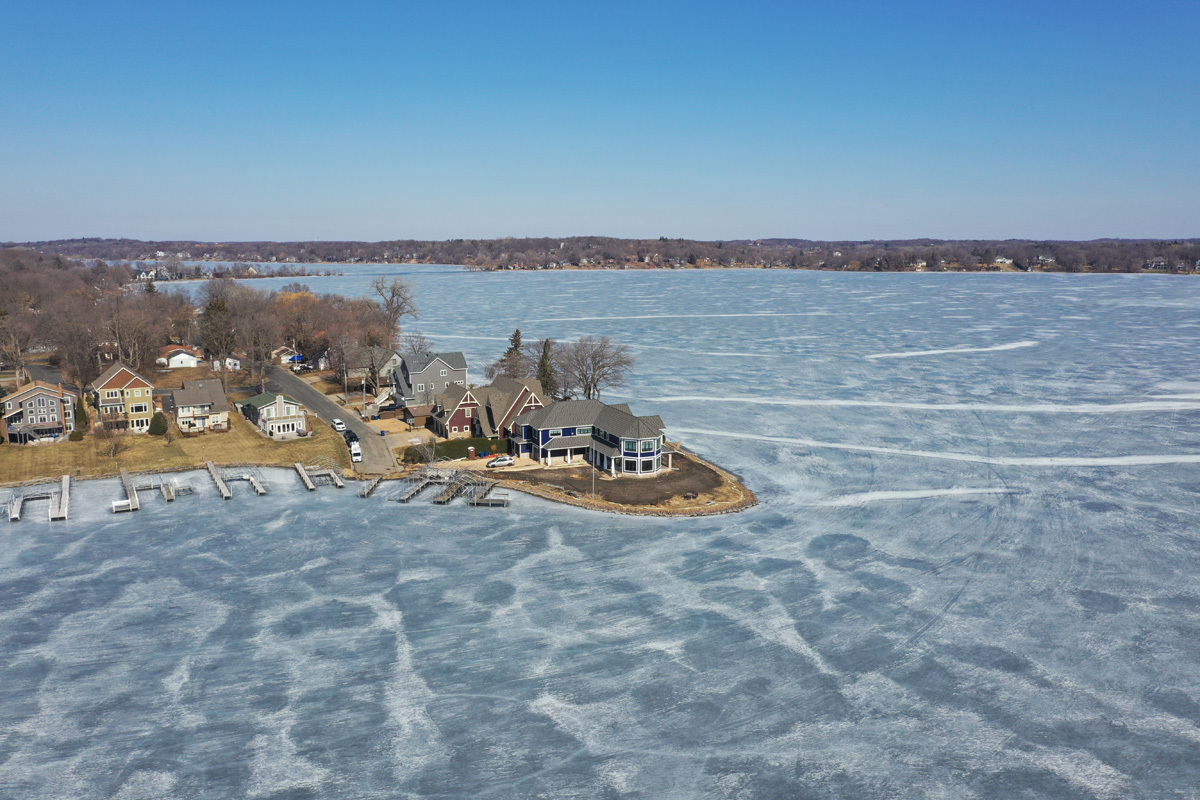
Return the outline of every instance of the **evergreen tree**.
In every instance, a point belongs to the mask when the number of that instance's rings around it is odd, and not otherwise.
[[[522,349],[522,337],[520,329],[516,329],[510,337],[509,342],[509,347],[505,352],[503,358],[507,359],[511,357],[519,355]]]
[[[553,356],[554,342],[548,338],[543,341],[542,352],[538,364],[536,376],[542,386],[544,393],[549,397],[554,397],[558,392],[558,382],[556,369]]]
[[[168,424],[166,418],[162,411],[156,411],[152,418],[148,430],[149,435],[161,436],[167,432]]]

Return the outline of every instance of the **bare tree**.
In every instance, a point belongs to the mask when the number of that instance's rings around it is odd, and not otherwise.
[[[407,332],[401,333],[398,340],[399,346],[400,353],[419,353],[433,352],[436,345],[419,330],[414,330]]]
[[[201,315],[201,333],[203,345],[208,354],[218,360],[219,373],[223,388],[227,388],[227,381],[225,373],[227,358],[231,355],[236,344],[236,333],[228,304],[222,295],[214,295],[207,303]]]
[[[235,333],[235,341],[245,352],[252,379],[258,383],[261,392],[265,389],[266,371],[271,358],[271,352],[280,345],[282,335],[276,311],[275,296],[244,287],[238,287],[244,290],[234,293],[230,298],[230,313]]]
[[[418,317],[418,312],[415,303],[415,290],[402,279],[397,277],[389,281],[385,276],[379,276],[372,280],[370,287],[380,300],[388,330],[387,344],[393,344],[399,331],[400,319],[405,316]]]
[[[29,307],[16,307],[11,310],[0,306],[0,355],[15,367],[18,382],[22,381],[29,358],[29,352],[36,339],[38,317]]]
[[[635,366],[636,360],[629,352],[627,346],[614,343],[609,336],[589,336],[562,346],[559,357],[559,372],[563,383],[562,390],[564,396],[570,396],[578,392],[586,399],[599,399],[602,389],[623,385],[627,372]]]

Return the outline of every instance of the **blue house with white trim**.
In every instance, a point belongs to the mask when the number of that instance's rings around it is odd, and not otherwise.
[[[670,468],[670,454],[664,464],[664,424],[658,415],[640,417],[632,414],[627,404],[608,405],[598,400],[569,400],[556,402],[546,407],[521,414],[512,421],[510,437],[510,453],[532,458],[547,465],[583,460],[613,475],[648,476],[657,474],[665,467]]]

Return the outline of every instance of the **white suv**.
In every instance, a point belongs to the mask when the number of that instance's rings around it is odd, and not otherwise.
[[[346,424],[339,418],[336,418],[331,421],[331,425],[334,430],[338,432],[343,432],[347,430]]]

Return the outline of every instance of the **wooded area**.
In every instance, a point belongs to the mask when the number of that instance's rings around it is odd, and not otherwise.
[[[41,251],[80,258],[132,261],[154,260],[235,262],[275,262],[273,269],[285,271],[288,264],[420,263],[455,264],[488,269],[519,268],[598,268],[631,265],[660,268],[725,267],[758,267],[892,271],[956,269],[1005,269],[1078,272],[1195,271],[1200,260],[1200,239],[1172,240],[1140,240],[1108,239],[1088,241],[974,240],[949,241],[932,239],[824,242],[800,239],[701,241],[672,238],[632,239],[585,236],[554,238],[455,239],[444,241],[399,240],[379,242],[246,242],[150,241],[90,238],[24,243]]]
[[[223,362],[236,352],[256,381],[262,381],[273,350],[287,344],[308,358],[324,353],[333,369],[359,364],[370,348],[394,346],[400,334],[400,318],[416,315],[411,289],[399,279],[377,281],[378,300],[312,293],[304,284],[292,283],[275,292],[262,291],[223,277],[204,282],[194,297],[187,292],[159,290],[154,282],[135,283],[129,266],[82,262],[21,248],[0,252],[0,359],[20,372],[36,352],[51,352],[52,363],[81,390],[115,360],[137,370],[152,368],[162,346],[172,344],[201,346],[210,359]]]

